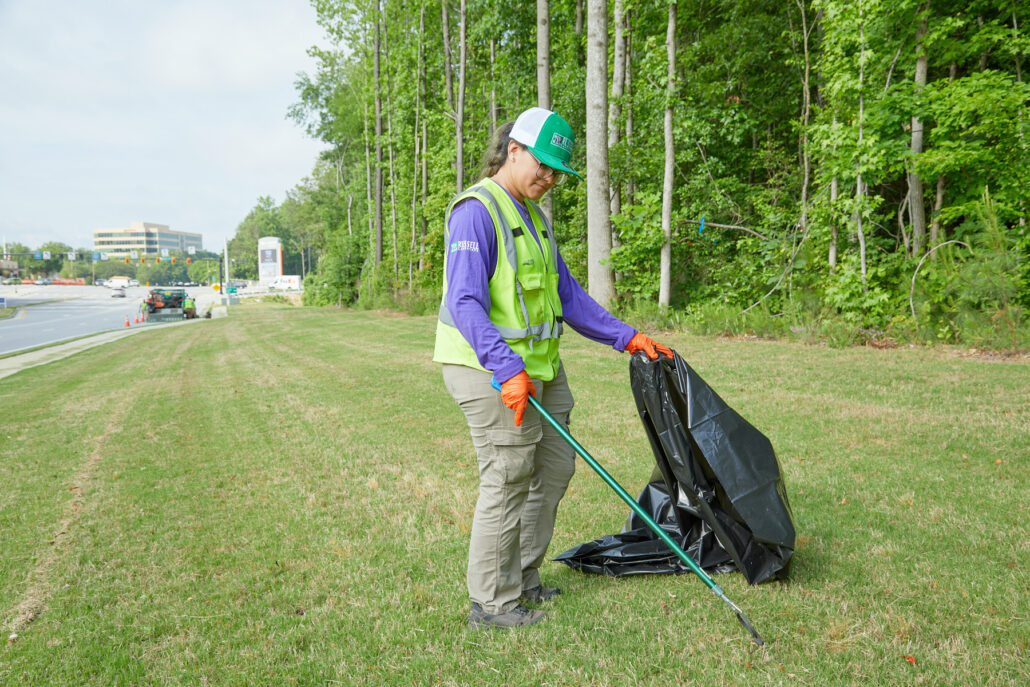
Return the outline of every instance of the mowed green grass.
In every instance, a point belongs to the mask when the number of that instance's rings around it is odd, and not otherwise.
[[[469,632],[464,570],[477,483],[473,448],[461,413],[443,387],[439,369],[431,360],[434,318],[269,305],[235,307],[228,318],[145,332],[0,380],[0,613],[5,644],[0,650],[0,685],[489,685],[1028,684],[1030,643],[1027,516],[1030,487],[1030,363],[969,360],[936,350],[833,349],[664,334],[660,338],[677,349],[730,405],[770,437],[780,458],[799,536],[790,581],[749,587],[736,572],[716,579],[768,641],[756,648],[725,606],[691,575],[609,579],[581,574],[547,561],[544,581],[564,588],[544,624],[509,632]],[[632,399],[626,356],[568,333],[562,353],[577,400],[571,432],[633,494],[644,485],[654,462]],[[629,509],[582,462],[561,507],[551,554],[620,529]]]

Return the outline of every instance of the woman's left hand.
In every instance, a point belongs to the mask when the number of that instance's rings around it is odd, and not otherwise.
[[[673,358],[673,353],[671,349],[638,332],[632,338],[626,346],[625,351],[631,354],[642,351],[652,360],[658,359],[659,353],[669,358]]]

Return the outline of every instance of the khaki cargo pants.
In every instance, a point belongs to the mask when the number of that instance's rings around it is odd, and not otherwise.
[[[539,569],[552,536],[558,504],[564,495],[575,468],[574,451],[534,408],[528,405],[521,427],[514,426],[514,412],[504,405],[499,392],[490,386],[491,374],[465,366],[445,364],[442,369],[445,385],[465,414],[477,453],[480,481],[480,490],[472,526],[467,577],[469,597],[488,613],[504,613],[516,606],[523,590],[540,585]],[[564,370],[561,366],[555,379],[549,382],[533,379],[537,400],[560,422],[567,427],[574,403]]]

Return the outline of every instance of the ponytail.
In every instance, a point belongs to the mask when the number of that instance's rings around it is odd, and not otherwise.
[[[485,178],[494,176],[503,166],[507,160],[509,144],[511,140],[510,134],[514,125],[514,121],[510,121],[500,126],[495,132],[492,145],[487,151],[483,159],[481,177]]]

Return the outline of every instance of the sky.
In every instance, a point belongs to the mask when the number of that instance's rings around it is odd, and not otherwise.
[[[308,0],[108,0],[99,3],[76,0],[0,0],[0,239],[36,248],[49,241],[59,241],[77,248],[92,248],[93,229],[127,227],[134,220],[166,224],[172,230],[202,233],[204,249],[218,251],[261,196],[271,196],[277,203],[312,170],[323,144],[306,136],[302,128],[286,117],[289,106],[298,101],[294,83],[299,72],[315,73],[315,61],[305,53],[313,45],[327,45]]]

